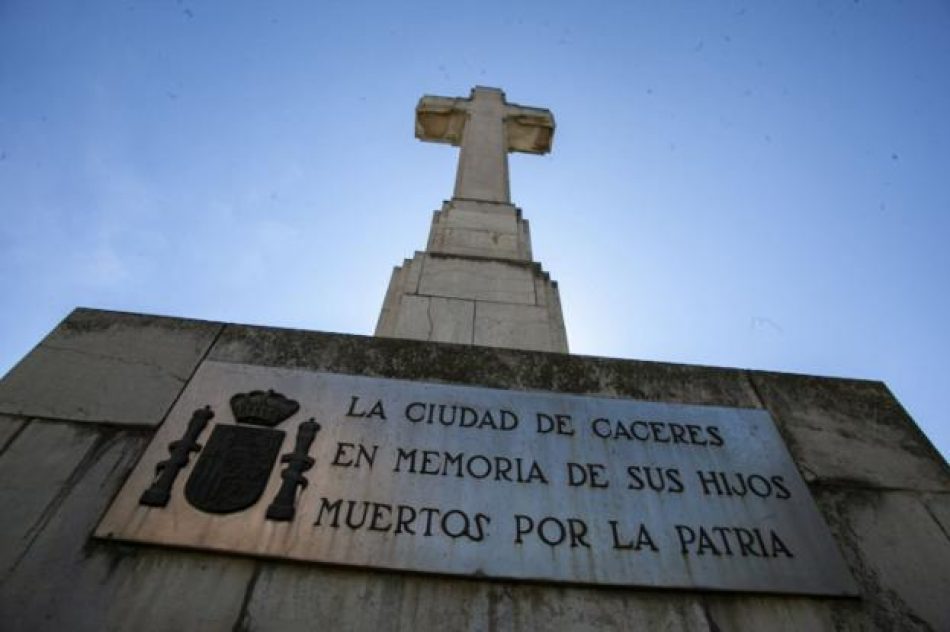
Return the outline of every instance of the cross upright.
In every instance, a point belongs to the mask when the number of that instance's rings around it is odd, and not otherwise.
[[[522,106],[506,102],[504,93],[500,89],[477,86],[471,90],[470,98],[423,96],[416,109],[416,136],[419,140],[448,143],[460,147],[460,152],[453,198],[503,203],[510,203],[510,193],[507,154],[512,151],[540,154],[550,152],[554,128],[553,114],[547,109]]]

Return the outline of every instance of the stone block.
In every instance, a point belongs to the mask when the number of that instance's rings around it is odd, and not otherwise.
[[[542,306],[509,304],[485,302],[476,302],[475,314],[474,343],[478,345],[519,348],[528,350],[565,352],[566,348],[557,348],[548,309]]]
[[[0,382],[0,413],[90,422],[154,426],[159,424],[222,327],[218,323],[83,309],[74,311]]]
[[[440,213],[439,221],[447,226],[458,228],[468,228],[478,230],[486,230],[501,233],[515,234],[519,232],[518,225],[519,219],[517,210],[513,205],[499,204],[481,204],[473,202],[454,202],[446,205]]]
[[[427,255],[424,268],[420,280],[418,293],[433,296],[523,304],[535,304],[536,300],[532,266],[496,261]]]
[[[523,256],[524,249],[520,246],[517,234],[512,234],[464,228],[440,227],[435,231],[428,248],[430,252],[445,254],[455,254],[468,256],[529,261],[529,257]]]
[[[384,299],[382,308],[377,323],[375,330],[375,336],[392,336],[395,329],[395,324],[398,313],[398,308],[402,296],[401,283],[401,277],[403,268],[397,266],[392,270],[390,281]]]
[[[528,220],[519,221],[519,242],[523,248],[523,254],[527,260],[533,260],[533,253],[530,236],[529,224]]]
[[[395,336],[415,339],[466,344],[471,344],[473,339],[474,301],[413,295],[403,295],[395,330]]]
[[[551,303],[551,295],[550,297],[551,283],[547,275],[536,275],[534,279],[535,287],[535,291],[537,299],[537,305],[549,308]]]
[[[806,479],[888,488],[898,488],[932,491],[950,491],[950,469],[883,384],[876,382],[750,371],[750,379],[779,426],[790,449]]]
[[[410,293],[414,293],[418,292],[420,279],[421,274],[425,264],[425,256],[421,253],[416,252],[412,259],[407,260],[404,264],[403,269],[403,277],[401,281],[401,287],[403,292]]]
[[[912,492],[838,488],[817,488],[815,496],[861,589],[864,610],[874,629],[929,630],[950,630],[950,609],[946,606],[950,590],[950,539],[925,506],[925,495]]]
[[[50,515],[50,508],[70,479],[75,468],[83,461],[96,439],[95,431],[71,424],[34,421],[24,428],[0,458],[0,529],[0,577],[9,572],[29,549]]]
[[[696,597],[682,593],[654,594],[612,589],[594,589],[495,582],[477,582],[460,579],[367,572],[340,568],[283,566],[269,565],[262,572],[252,591],[242,625],[251,630],[288,632],[335,626],[350,630],[537,630],[541,631],[625,629],[706,631],[710,629]]]
[[[100,631],[107,630],[167,631],[196,630],[230,630],[239,618],[244,595],[253,575],[253,561],[151,548],[132,547],[88,540],[97,521],[144,447],[147,437],[138,432],[97,431],[90,427],[32,422],[30,427],[69,428],[87,438],[96,438],[86,458],[74,467],[68,482],[60,485],[57,499],[47,510],[42,524],[33,528],[32,541],[22,551],[21,559],[0,585],[0,619],[3,629],[12,632],[42,630]],[[29,476],[33,469],[18,471],[19,477]]]
[[[555,324],[554,330],[559,337],[565,350],[569,349],[568,341],[563,319],[563,313],[557,284],[553,282],[545,284],[546,305],[547,304],[552,320]]]
[[[452,198],[451,200],[443,202],[442,211],[453,209],[458,210],[476,212],[487,214],[495,214],[508,217],[513,213],[516,218],[520,220],[522,217],[522,210],[510,202],[495,202],[483,200],[472,199]]]

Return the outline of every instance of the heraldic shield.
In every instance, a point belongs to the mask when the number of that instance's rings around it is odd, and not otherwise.
[[[207,444],[202,451],[185,486],[185,497],[192,506],[205,512],[222,514],[236,512],[249,508],[260,499],[266,487],[285,436],[283,431],[263,428],[231,425],[216,425]]]
[[[286,433],[273,428],[300,410],[297,402],[271,390],[235,394],[229,402],[237,425],[216,423],[206,446],[202,448],[197,440],[215,414],[210,405],[195,410],[183,436],[168,445],[169,458],[156,464],[156,477],[140,498],[140,504],[151,507],[165,507],[170,500],[172,487],[180,471],[188,465],[191,453],[201,452],[185,485],[184,496],[193,507],[209,513],[226,514],[244,510],[254,505],[265,491]],[[307,478],[302,474],[314,466],[314,459],[307,454],[321,426],[312,419],[298,425],[294,450],[280,458],[287,465],[281,473],[282,484],[266,511],[267,520],[288,521],[294,519],[297,489],[308,485]]]

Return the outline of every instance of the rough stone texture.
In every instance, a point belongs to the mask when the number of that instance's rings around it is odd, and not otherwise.
[[[376,330],[378,336],[544,351],[567,351],[567,341],[557,287],[536,263],[505,260],[416,253],[415,257],[394,271]],[[481,319],[473,319],[472,307]]]
[[[50,508],[68,484],[75,468],[83,459],[95,440],[95,433],[91,430],[71,424],[33,422],[19,434],[0,459],[0,533],[0,573],[6,574],[15,566],[50,516]]]
[[[426,260],[419,286],[419,293],[427,295],[531,305],[536,304],[533,271],[530,266],[489,260],[480,260],[435,256],[429,255]]]
[[[815,495],[861,588],[865,609],[875,629],[950,629],[950,609],[947,602],[950,586],[950,539],[924,505],[923,494],[882,490],[837,488],[825,489],[817,488]]]
[[[397,330],[405,332],[411,338],[454,343],[470,344],[473,338],[473,330],[475,301],[405,294],[401,297],[402,305],[398,313]]]
[[[1,480],[29,478],[32,468],[16,455],[35,452],[34,446],[40,436],[47,446],[57,436],[74,446],[68,457],[58,462],[59,479],[54,500],[47,502],[39,525],[32,515],[4,515],[1,529],[6,543],[8,533],[31,531],[30,543],[21,546],[15,568],[6,567],[0,588],[0,628],[11,631],[56,630],[96,631],[105,630],[229,630],[239,616],[244,594],[252,576],[252,561],[146,548],[136,548],[101,544],[88,538],[95,524],[145,446],[148,435],[135,432],[118,432],[105,428],[35,421],[0,460]],[[15,502],[28,501],[33,491],[22,490]],[[83,438],[80,443],[69,436],[70,431]],[[10,507],[5,497],[3,507]]]
[[[387,333],[393,336],[398,331],[403,294],[418,294],[418,276],[421,268],[422,254],[417,252],[414,258],[404,260],[403,265],[394,268],[376,327],[377,336]]]
[[[944,461],[883,384],[878,382],[759,372],[750,372],[750,378],[779,427],[806,480],[816,480],[886,488],[944,491],[950,490],[950,473]]]
[[[91,540],[92,531],[153,432],[151,428],[124,430],[89,424],[82,413],[68,423],[0,416],[0,507],[0,626],[5,630],[297,630],[336,627],[344,629],[517,629],[560,630],[626,629],[707,630],[950,630],[946,596],[950,591],[950,486],[947,467],[884,386],[879,383],[413,341],[227,325],[206,356],[214,360],[522,390],[554,391],[683,403],[768,408],[777,421],[862,592],[859,600],[583,587],[487,581],[261,561]],[[129,315],[97,311],[86,315],[100,324],[127,340]],[[187,331],[214,325],[181,320],[167,323],[166,329]],[[152,375],[139,372],[140,390],[148,390]],[[187,335],[167,342],[194,349]],[[65,410],[78,410],[67,398],[61,401]]]
[[[540,390],[570,393],[628,397],[644,400],[747,407],[762,407],[743,371],[707,367],[533,352],[509,349],[426,343],[419,341],[321,333],[317,332],[236,325],[228,325],[208,355],[209,360],[340,372],[348,374],[477,385],[520,390]]]
[[[474,332],[474,344],[542,351],[550,349],[562,344],[561,340],[556,339],[556,333],[550,325],[550,312],[546,306],[508,304],[478,301],[475,305]]]
[[[710,596],[705,599],[706,612],[713,629],[732,632],[793,632],[818,630],[853,631],[874,629],[859,600],[802,598],[786,596],[731,596]]]
[[[72,313],[0,381],[0,413],[79,421],[137,425],[158,425],[221,328],[221,324],[171,318],[109,312],[107,316],[98,311],[79,308]]]
[[[497,254],[507,259],[517,260],[524,257],[519,257],[518,235],[473,229],[461,229],[443,226],[432,241],[429,251],[441,254],[454,254],[477,257],[490,257]]]
[[[295,566],[270,566],[262,572],[256,584],[242,623],[248,630],[277,632],[313,629],[314,622],[344,620],[346,629],[377,630],[559,630],[710,630],[697,596],[684,594],[671,598],[659,594],[637,593],[614,589],[594,589],[499,582],[482,582],[460,579],[371,573],[341,569],[311,569]]]
[[[443,203],[443,209],[434,214],[427,247],[428,252],[440,254],[471,256],[526,262],[530,262],[532,257],[528,222],[521,217],[521,212],[514,205],[458,200]]]

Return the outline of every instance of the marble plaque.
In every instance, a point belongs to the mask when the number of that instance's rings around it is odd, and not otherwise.
[[[856,595],[857,587],[768,413],[762,410],[676,404],[436,384],[205,361],[199,369],[97,528],[97,537],[306,561],[452,575],[609,585],[827,595]]]

